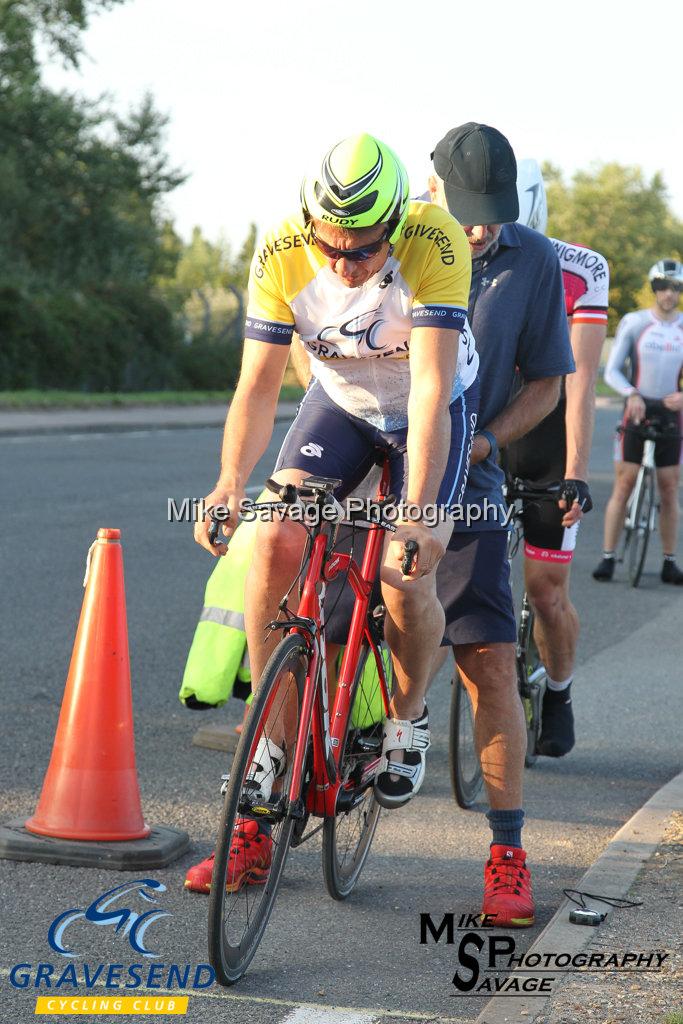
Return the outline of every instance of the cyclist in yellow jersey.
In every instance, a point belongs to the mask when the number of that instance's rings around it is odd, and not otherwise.
[[[278,397],[294,329],[309,354],[314,378],[282,447],[273,476],[280,483],[298,483],[311,474],[341,479],[336,496],[343,499],[365,475],[380,447],[389,459],[392,491],[406,503],[396,533],[387,537],[381,570],[386,637],[392,651],[397,682],[376,785],[377,799],[387,807],[400,807],[420,789],[430,735],[424,699],[432,658],[443,636],[444,615],[436,594],[435,571],[453,529],[449,511],[461,505],[478,407],[477,352],[466,318],[472,262],[464,232],[448,212],[429,204],[409,201],[407,173],[393,151],[366,133],[337,143],[301,188],[302,213],[285,221],[259,243],[251,268],[242,373],[226,422],[219,480],[206,499],[207,506],[227,505],[232,521],[223,531],[228,537],[235,528],[247,480],[270,440]],[[265,625],[276,616],[277,604],[298,571],[305,536],[297,524],[286,521],[261,523],[246,591],[245,618],[253,680],[259,679],[275,641],[264,642]],[[195,540],[214,554],[225,553],[225,543],[213,548],[208,538],[208,518],[196,524]],[[416,540],[420,550],[408,576],[401,573],[404,543]],[[413,517],[431,504],[440,507],[440,519],[431,527]],[[267,752],[285,767],[287,751]]]

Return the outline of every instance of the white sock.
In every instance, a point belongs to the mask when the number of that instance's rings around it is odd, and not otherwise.
[[[547,688],[555,692],[560,692],[568,688],[573,679],[573,675],[562,681],[555,681],[548,676],[546,680]]]

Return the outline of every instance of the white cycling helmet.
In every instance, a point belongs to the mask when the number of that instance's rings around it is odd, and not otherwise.
[[[518,160],[517,167],[517,185],[520,213],[517,221],[544,234],[546,233],[548,214],[545,187],[539,163],[534,158]]]
[[[665,280],[683,284],[683,264],[672,257],[660,260],[651,267],[648,274],[648,280],[652,283],[656,280]]]

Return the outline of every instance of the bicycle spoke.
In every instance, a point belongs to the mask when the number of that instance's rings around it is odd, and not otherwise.
[[[285,860],[289,850],[294,821],[289,812],[289,800],[297,739],[300,729],[301,698],[309,657],[302,639],[290,635],[282,641],[269,661],[258,688],[230,772],[210,900],[210,956],[222,984],[231,984],[241,976],[255,953],[273,905]]]
[[[323,864],[327,889],[334,898],[342,899],[349,895],[356,883],[368,853],[379,815],[380,809],[374,798],[373,783],[380,756],[383,731],[384,709],[378,670],[374,653],[366,647],[362,649],[353,689],[353,701],[339,763],[341,786],[338,798],[338,811],[334,817],[325,820],[323,834]],[[383,656],[385,671],[391,666],[387,656]]]

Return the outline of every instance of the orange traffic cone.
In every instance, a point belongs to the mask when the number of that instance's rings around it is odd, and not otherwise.
[[[143,819],[136,773],[122,551],[119,529],[100,529],[93,547],[85,594],[51,758],[36,811],[24,826],[32,833],[69,839],[104,841],[142,839],[151,833]]]
[[[166,866],[189,848],[188,833],[165,825],[148,826],[143,819],[136,773],[122,551],[118,529],[100,529],[89,553],[85,594],[52,753],[36,812],[28,821],[20,819],[0,825],[0,858],[126,870]]]

